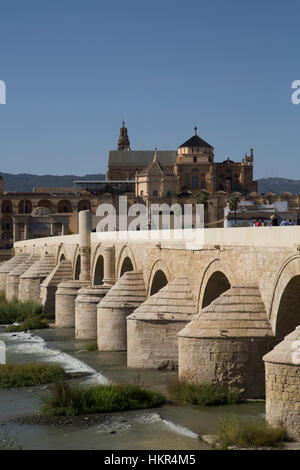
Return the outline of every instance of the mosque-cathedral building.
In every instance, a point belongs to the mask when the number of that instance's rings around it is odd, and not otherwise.
[[[193,136],[183,143],[175,150],[131,150],[127,128],[123,121],[118,142],[118,149],[109,152],[107,173],[105,181],[82,181],[74,182],[74,188],[36,188],[31,192],[5,192],[4,182],[0,175],[0,207],[1,213],[0,236],[0,247],[4,248],[19,240],[44,236],[77,233],[77,216],[79,211],[89,209],[95,214],[100,203],[113,203],[118,211],[118,195],[127,195],[129,204],[136,202],[153,203],[196,203],[200,191],[207,191],[210,195],[205,221],[211,226],[221,226],[225,207],[231,194],[237,194],[242,200],[250,197],[258,199],[263,197],[257,194],[257,182],[253,180],[253,168],[254,158],[253,149],[239,162],[234,162],[228,158],[222,162],[214,162],[214,148],[198,136],[196,126]],[[280,200],[280,196],[270,195],[275,200]]]
[[[241,162],[234,162],[228,158],[224,161],[219,163],[214,162],[214,148],[197,135],[197,128],[195,127],[193,136],[179,146],[177,150],[163,151],[156,151],[155,156],[156,165],[160,167],[162,173],[161,180],[161,187],[158,192],[160,197],[177,196],[187,192],[196,197],[200,190],[207,190],[212,196],[219,191],[229,194],[236,192],[247,194],[257,191],[257,183],[253,179],[253,149],[250,150],[250,156],[245,155]],[[131,150],[127,129],[123,121],[118,142],[118,150],[109,152],[107,180],[135,180],[137,186],[136,191],[140,197],[142,190],[138,189],[140,180],[153,169],[154,152]],[[157,197],[155,189],[151,194],[147,192],[148,196]]]

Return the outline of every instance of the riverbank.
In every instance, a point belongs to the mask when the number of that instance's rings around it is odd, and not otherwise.
[[[37,416],[41,406],[41,394],[47,393],[47,386],[16,390],[12,389],[0,390],[0,420],[2,424],[0,430],[8,429],[11,434],[19,437],[23,449],[122,449],[126,450],[147,449],[201,450],[213,448],[199,439],[199,435],[215,433],[220,416],[228,416],[234,413],[245,418],[260,421],[264,421],[264,403],[247,403],[214,407],[188,406],[174,406],[166,405],[158,409],[142,410],[75,417],[43,418]],[[0,334],[0,339],[5,340],[7,347],[7,360],[15,362],[40,362],[57,363],[64,367],[66,373],[81,374],[72,382],[81,384],[92,383],[135,383],[151,390],[156,390],[166,394],[168,382],[176,377],[176,373],[168,371],[126,369],[126,352],[101,352],[84,350],[88,341],[74,340],[74,329],[54,329],[50,328],[29,334],[20,333],[7,335]]]

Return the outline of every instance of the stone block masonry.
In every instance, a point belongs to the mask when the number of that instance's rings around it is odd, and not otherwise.
[[[189,321],[195,316],[197,312],[195,299],[193,299],[190,286],[187,277],[183,276],[176,279],[164,287],[156,294],[151,297],[131,314],[127,319],[128,350],[127,357],[127,361],[128,367],[141,368],[174,369],[178,368],[178,342],[177,333],[184,328]]]
[[[266,418],[268,423],[273,426],[283,426],[286,430],[289,437],[296,440],[300,441],[300,326],[299,326],[268,354],[264,358],[265,363],[266,399]]]
[[[90,286],[81,288],[78,292],[75,302],[75,337],[79,339],[84,339],[97,340],[97,306],[109,291],[112,286],[106,285],[100,285],[98,286]]]
[[[127,350],[127,338],[126,319],[138,306],[146,300],[146,291],[142,271],[131,271],[125,273],[99,304],[97,308],[97,337],[99,350]]]

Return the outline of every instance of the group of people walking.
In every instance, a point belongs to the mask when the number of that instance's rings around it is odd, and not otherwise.
[[[287,221],[284,217],[280,222],[275,214],[270,217],[270,222],[265,223],[265,221],[257,218],[253,222],[253,227],[270,226],[290,226],[295,225],[295,224],[292,219],[290,219]]]

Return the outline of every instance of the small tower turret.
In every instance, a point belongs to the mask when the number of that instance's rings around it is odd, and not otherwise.
[[[122,125],[122,126],[120,129],[120,135],[118,141],[118,150],[121,151],[129,151],[130,149],[130,142],[129,140],[127,128],[125,127],[125,123],[123,120]]]

